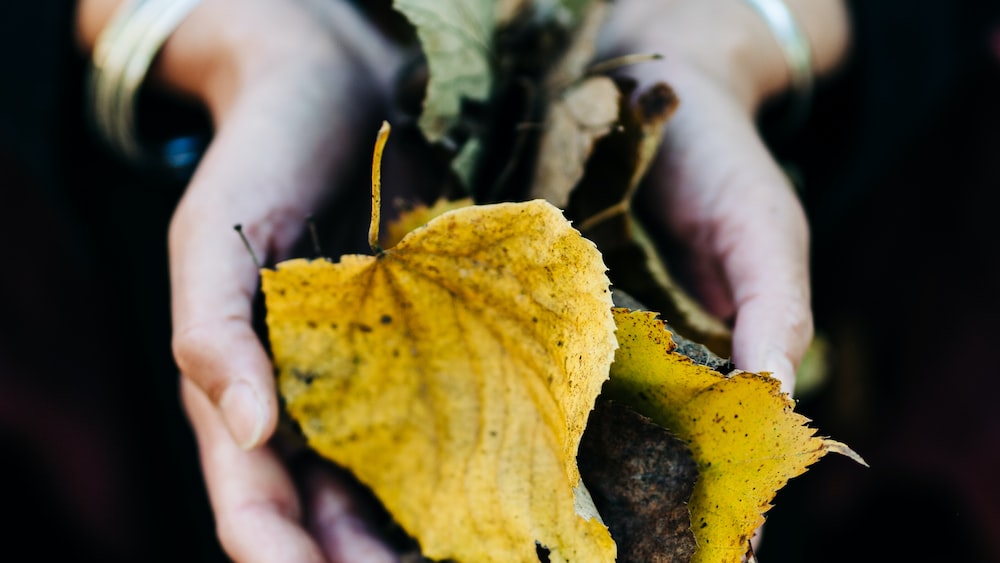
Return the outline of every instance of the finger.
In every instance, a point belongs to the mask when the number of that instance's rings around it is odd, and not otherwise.
[[[749,158],[740,166],[741,174],[733,177],[734,187],[724,190],[730,203],[720,204],[718,212],[727,218],[713,221],[716,230],[711,237],[731,293],[735,314],[733,337],[733,362],[739,369],[758,372],[765,371],[780,380],[783,392],[793,393],[797,368],[813,336],[809,265],[809,230],[804,212],[787,179],[756,136],[756,143],[747,146],[755,158]]]
[[[755,156],[742,161],[740,174],[731,176],[732,187],[722,189],[726,202],[718,205],[717,218],[711,221],[714,231],[709,238],[728,285],[735,314],[733,337],[733,361],[738,368],[757,372],[766,371],[781,381],[783,392],[794,392],[796,369],[813,335],[809,267],[809,233],[805,214],[788,181],[757,138],[755,144],[747,146]]]
[[[357,116],[345,117],[341,108],[348,106],[344,84],[335,84],[339,62],[335,59],[290,65],[271,71],[274,75],[249,89],[224,114],[215,136],[172,219],[169,240],[175,359],[183,374],[203,389],[210,401],[219,408],[235,442],[244,448],[253,448],[267,440],[276,426],[277,410],[271,365],[251,326],[252,301],[258,287],[258,268],[231,227],[239,223],[259,259],[282,259],[302,233],[307,217],[320,206],[319,200],[330,195],[325,185],[337,179],[333,171],[345,169]]]
[[[681,80],[681,105],[669,126],[664,145],[664,170],[654,172],[660,206],[675,237],[689,245],[699,295],[706,298],[712,311],[734,317],[733,358],[736,367],[750,371],[767,371],[780,380],[785,393],[794,390],[795,370],[813,335],[808,259],[809,233],[805,213],[786,176],[766,148],[745,109],[708,81]]]
[[[236,446],[229,437],[218,413],[200,388],[182,376],[182,399],[198,443],[203,473],[216,523],[218,537],[226,553],[234,560],[242,563],[292,561],[308,563],[319,563],[325,561],[320,549],[300,524],[301,510],[295,487],[283,465],[273,452],[265,448],[248,452]]]
[[[174,320],[173,350],[176,362],[183,375],[199,385],[211,402],[220,408],[232,440],[245,450],[256,447],[272,433],[277,419],[277,408],[270,362],[251,324],[252,307],[258,276],[254,263],[246,254],[230,228],[221,228],[224,218],[208,216],[200,220],[180,210],[173,221],[170,250],[173,316]],[[208,233],[206,222],[215,226],[214,233]]]
[[[733,342],[734,363],[742,369],[769,372],[782,382],[782,391],[790,394],[794,392],[796,370],[813,336],[813,320],[811,308],[806,252],[788,240],[778,240],[776,236],[760,236],[764,241],[753,249],[762,255],[770,251],[772,255],[752,263],[751,251],[740,257],[733,256],[726,267],[733,278],[741,281],[733,287],[737,310]],[[807,238],[801,229],[789,229],[785,233],[800,240]]]
[[[372,531],[367,524],[358,498],[343,476],[321,467],[311,467],[304,479],[304,498],[308,499],[307,514],[307,526],[322,548],[331,563],[395,563],[399,559]]]

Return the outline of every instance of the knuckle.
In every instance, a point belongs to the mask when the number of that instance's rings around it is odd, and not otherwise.
[[[181,329],[175,332],[172,339],[172,349],[175,360],[183,373],[188,371],[208,355],[208,351],[206,347],[206,341],[209,336],[207,328],[203,325],[193,325]]]
[[[233,524],[231,518],[217,513],[216,518],[216,535],[225,553],[235,561],[238,559],[241,548],[240,535],[238,527]]]
[[[219,354],[214,343],[217,339],[220,330],[216,323],[191,325],[178,330],[174,334],[172,340],[172,349],[175,362],[182,373],[201,388],[213,403],[217,403],[226,385],[225,378],[208,376],[217,371]]]

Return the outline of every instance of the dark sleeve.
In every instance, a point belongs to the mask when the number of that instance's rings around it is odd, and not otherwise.
[[[803,195],[818,238],[837,231],[838,226],[885,184],[884,180],[897,168],[905,165],[906,156],[916,145],[927,140],[936,125],[954,113],[956,101],[994,62],[989,48],[990,35],[997,22],[1000,3],[977,0],[944,1],[940,0],[850,0],[852,47],[848,60],[839,73],[820,82],[809,121],[797,137],[788,141],[776,140],[773,147],[779,158],[795,164],[801,175]]]

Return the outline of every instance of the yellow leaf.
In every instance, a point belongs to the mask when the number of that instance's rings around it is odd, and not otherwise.
[[[396,220],[388,225],[384,237],[381,241],[383,247],[388,248],[394,246],[408,233],[424,225],[432,219],[448,211],[473,205],[473,198],[463,198],[455,200],[440,198],[430,206],[421,204],[400,213]]]
[[[740,372],[728,377],[675,352],[675,344],[656,313],[635,312],[617,307],[614,311],[619,344],[606,392],[610,398],[628,404],[688,443],[700,473],[689,505],[691,527],[699,544],[691,563],[718,563],[739,562],[747,550],[748,537],[761,525],[775,495],[790,479],[805,472],[808,467],[830,452],[841,453],[865,465],[858,455],[842,443],[815,436],[815,429],[808,427],[809,420],[794,411],[794,401],[781,392],[779,382],[767,374]]]
[[[551,561],[614,562],[616,546],[590,506],[591,518],[579,517],[573,501],[586,505],[575,458],[586,421],[608,373],[616,345],[609,284],[599,251],[570,225],[559,209],[542,200],[466,207],[444,213],[375,256],[347,255],[340,262],[291,260],[262,271],[268,325],[281,396],[313,449],[350,470],[374,491],[400,525],[419,541],[425,557],[471,562],[537,561],[535,541],[551,549]]]

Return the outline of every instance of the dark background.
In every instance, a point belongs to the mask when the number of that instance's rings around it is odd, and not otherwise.
[[[1000,55],[995,2],[857,2],[855,55],[845,73],[821,85],[810,120],[793,139],[771,139],[776,155],[801,179],[802,196],[813,223],[814,301],[818,334],[830,344],[829,371],[823,384],[801,397],[799,408],[823,433],[852,446],[872,464],[868,469],[831,455],[780,491],[769,517],[760,561],[1000,561],[1000,416],[995,349],[998,335],[1000,273],[994,201],[1000,182]],[[78,561],[223,561],[199,475],[193,440],[179,406],[176,370],[171,360],[166,255],[166,225],[181,188],[176,182],[124,169],[93,141],[83,117],[83,63],[71,46],[71,0],[3,4],[0,8],[0,45],[6,58],[0,97],[0,241],[5,255],[0,270],[0,504],[7,513],[0,560],[71,558]]]
[[[801,174],[803,197],[812,220],[814,303],[817,333],[829,343],[829,371],[826,382],[802,397],[797,410],[811,418],[822,434],[847,443],[869,461],[869,470],[837,455],[827,456],[779,493],[765,529],[760,558],[763,563],[809,561],[1000,561],[1000,393],[996,388],[1000,375],[995,353],[1000,332],[1000,236],[997,231],[997,191],[1000,187],[1000,26],[995,26],[995,6],[940,15],[939,24],[898,33],[915,14],[887,7],[866,24],[886,30],[896,41],[879,50],[860,45],[855,58],[871,53],[874,60],[856,61],[848,73],[822,92],[810,123],[797,139],[775,143],[775,152]],[[880,84],[859,96],[850,93],[864,84]],[[912,6],[914,12],[933,9],[926,3]]]

